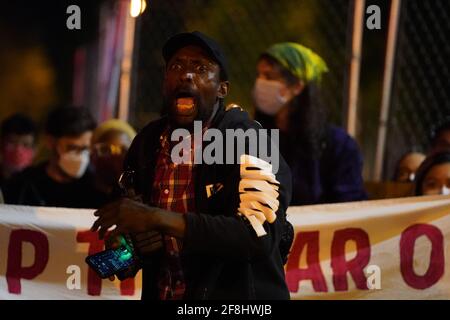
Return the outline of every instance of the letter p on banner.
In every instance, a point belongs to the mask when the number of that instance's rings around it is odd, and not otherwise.
[[[21,294],[21,279],[25,279],[29,280],[33,279],[43,272],[49,260],[49,244],[46,235],[38,231],[19,229],[11,232],[9,241],[8,252],[8,261],[7,265],[6,276],[8,287],[8,291],[13,294]],[[32,265],[26,267],[22,265],[22,247],[23,242],[28,242],[32,244],[34,248],[34,260]]]

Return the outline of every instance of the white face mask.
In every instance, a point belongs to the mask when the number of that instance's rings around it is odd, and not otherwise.
[[[448,188],[445,186],[443,186],[440,193],[442,195],[450,195],[450,188]]]
[[[433,189],[428,191],[424,192],[424,195],[446,195],[444,196],[450,195],[450,188],[449,188],[444,185],[442,187]]]
[[[288,98],[280,93],[285,86],[284,84],[278,81],[268,80],[258,78],[255,83],[253,91],[253,97],[257,108],[263,113],[271,116],[276,115],[287,102]]]
[[[59,165],[62,170],[69,176],[75,178],[79,178],[83,176],[86,170],[89,163],[90,157],[89,151],[86,150],[80,153],[72,152],[68,152],[61,155],[59,159]]]

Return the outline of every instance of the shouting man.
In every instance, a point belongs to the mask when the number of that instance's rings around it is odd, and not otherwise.
[[[110,227],[117,226],[108,236],[113,238],[120,234],[136,235],[154,232],[162,234],[163,246],[147,245],[145,255],[141,256],[143,272],[143,299],[290,299],[283,268],[293,237],[293,228],[286,219],[286,210],[290,202],[291,184],[290,172],[268,135],[246,135],[249,130],[257,132],[264,129],[239,107],[225,108],[224,100],[229,90],[226,58],[217,43],[200,32],[177,34],[167,41],[163,49],[166,68],[163,90],[166,116],[147,125],[135,138],[125,160],[125,168],[134,199],[121,199],[98,210],[95,215],[99,217],[92,227],[94,231],[98,230],[102,239]],[[222,148],[215,148],[214,162],[204,160],[200,165],[192,160],[199,147],[194,140],[175,133],[186,132],[190,135],[200,122],[204,137],[213,129],[216,141],[209,140],[199,148],[205,149],[212,143]],[[173,136],[180,137],[191,146],[189,161],[174,161],[173,149],[180,141]],[[277,169],[263,158],[249,152],[256,144],[258,152],[269,146],[271,157],[276,153]],[[234,163],[224,161],[235,148],[228,147],[244,136],[245,144]],[[235,132],[230,141],[230,129]],[[219,140],[218,132],[223,134]]]

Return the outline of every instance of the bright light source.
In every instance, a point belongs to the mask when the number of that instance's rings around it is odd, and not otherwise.
[[[130,7],[130,15],[135,18],[142,14],[146,8],[146,1],[144,0],[131,0]]]

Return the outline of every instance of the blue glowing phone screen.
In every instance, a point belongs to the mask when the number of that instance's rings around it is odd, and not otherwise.
[[[91,266],[100,274],[102,278],[108,277],[115,274],[120,271],[125,269],[131,266],[134,262],[133,256],[131,251],[126,246],[122,246],[118,248],[113,250],[106,250],[98,254],[88,257]]]

